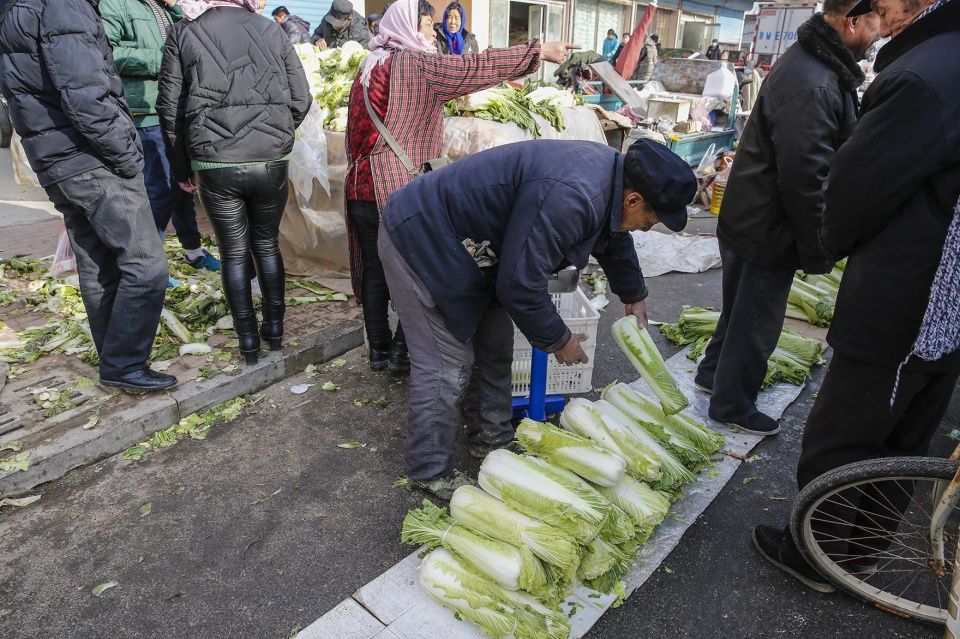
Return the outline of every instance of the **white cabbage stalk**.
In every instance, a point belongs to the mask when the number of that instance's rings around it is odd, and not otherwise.
[[[603,390],[603,399],[611,403],[636,425],[642,428],[659,441],[672,454],[689,468],[694,469],[702,467],[709,459],[709,455],[700,450],[683,435],[683,430],[676,426],[672,418],[665,415],[658,404],[633,391],[624,384],[618,384]]]
[[[585,581],[594,580],[617,568],[628,568],[631,557],[616,546],[600,538],[596,538],[585,547],[584,556],[579,571],[580,577]]]
[[[580,549],[573,537],[554,527],[510,508],[498,499],[473,486],[462,486],[455,491],[450,502],[450,515],[458,521],[492,537],[519,547],[525,547],[542,560],[567,571],[574,570],[580,561]]]
[[[473,623],[491,639],[567,639],[570,631],[568,619],[559,610],[545,606],[534,598],[521,592],[507,590],[473,572],[448,551],[438,548],[430,553],[424,560],[419,569],[419,581],[422,588],[434,599],[441,604],[456,611],[461,617]]]
[[[668,496],[627,475],[623,480],[613,487],[598,487],[598,491],[629,515],[636,525],[641,528],[650,529],[661,523],[668,512],[670,505],[670,501]]]
[[[646,328],[640,328],[634,316],[627,316],[614,323],[612,330],[615,340],[639,373],[652,389],[659,399],[664,413],[670,415],[678,413],[689,405],[687,398],[683,395],[669,371],[661,355]]]
[[[619,456],[581,436],[569,431],[565,431],[550,424],[523,419],[516,430],[516,439],[523,447],[525,451],[566,469],[595,484],[603,486],[612,486],[622,479],[625,473],[625,461]]]
[[[194,341],[191,333],[188,329],[170,309],[163,308],[161,312],[161,318],[164,324],[171,333],[185,345]]]
[[[417,545],[425,545],[429,550],[441,546],[451,551],[470,565],[508,590],[522,589],[537,595],[549,595],[547,575],[540,561],[526,548],[520,548],[473,530],[446,515],[445,511],[428,500],[424,500],[422,508],[411,510],[404,519],[401,535],[401,542]]]
[[[644,451],[659,461],[662,477],[656,484],[657,488],[674,489],[678,488],[683,484],[695,481],[695,475],[668,451],[651,435],[613,405],[605,400],[598,400],[594,405],[601,413],[623,427],[632,441],[632,445]]]
[[[606,520],[610,509],[610,502],[575,475],[554,467],[536,458],[520,456],[503,449],[497,449],[488,454],[482,464],[478,477],[480,487],[512,508],[534,518],[556,527],[581,542],[586,542],[596,537]]]
[[[348,107],[337,107],[334,112],[334,116],[329,126],[330,130],[341,132],[347,131],[346,130],[348,119]]]
[[[662,478],[661,461],[651,451],[644,449],[626,427],[601,411],[591,401],[581,398],[574,398],[568,402],[561,415],[560,422],[563,427],[590,439],[624,459],[627,471],[638,478],[652,482],[657,482]]]
[[[458,102],[459,110],[473,112],[482,110],[496,103],[504,101],[504,96],[495,89],[486,89],[462,97]]]
[[[537,104],[544,102],[550,102],[560,108],[570,108],[576,106],[576,100],[572,92],[552,87],[545,86],[536,89],[532,91],[526,96],[532,103]]]
[[[660,440],[688,457],[690,462],[706,461],[712,453],[719,449],[724,444],[724,437],[682,413],[671,416],[665,415],[657,403],[634,390],[626,384],[620,383],[604,389],[603,398],[621,410],[624,414],[645,425],[650,424],[654,429],[647,428]]]

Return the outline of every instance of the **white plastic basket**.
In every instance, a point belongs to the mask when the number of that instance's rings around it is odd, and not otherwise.
[[[592,376],[600,313],[591,305],[583,292],[578,289],[572,293],[554,294],[552,298],[561,316],[572,333],[582,333],[588,337],[581,345],[589,359],[588,363],[562,367],[553,356],[549,356],[546,389],[548,394],[560,394],[564,395],[588,392],[592,389]],[[530,387],[531,345],[522,333],[514,326],[514,350],[512,370],[512,396],[525,396],[529,394]]]

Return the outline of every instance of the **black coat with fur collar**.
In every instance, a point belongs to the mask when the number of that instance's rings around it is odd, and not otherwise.
[[[718,229],[719,240],[738,256],[748,261],[771,268],[802,269],[810,273],[826,273],[832,268],[833,262],[819,240],[824,202],[823,189],[833,154],[851,134],[856,123],[858,104],[856,90],[864,77],[852,55],[843,45],[837,34],[818,13],[798,28],[799,42],[788,50],[775,65],[763,84],[743,134],[723,200]]]

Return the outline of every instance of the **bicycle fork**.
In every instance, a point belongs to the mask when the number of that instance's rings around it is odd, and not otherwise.
[[[944,529],[948,519],[960,497],[960,468],[938,498],[933,499],[936,504],[931,520],[930,539],[933,553],[931,569],[941,578],[946,573],[946,561],[944,549]],[[946,621],[945,639],[960,639],[960,567],[957,563],[960,558],[960,535],[958,535],[957,546],[954,559],[955,564],[952,575]],[[954,454],[960,451],[960,446]]]

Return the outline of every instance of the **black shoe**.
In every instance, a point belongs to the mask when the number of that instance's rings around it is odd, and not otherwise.
[[[513,439],[502,444],[498,445],[488,444],[480,442],[472,442],[469,444],[468,451],[471,457],[481,460],[484,460],[489,453],[498,449],[505,449],[522,456],[526,452]]]
[[[408,352],[404,341],[400,341],[395,339],[390,349],[388,361],[388,366],[391,371],[401,373],[409,371],[410,367]]]
[[[764,558],[805,585],[821,593],[830,593],[835,592],[836,588],[818,572],[799,556],[799,552],[794,548],[792,539],[788,539],[788,535],[783,529],[759,524],[753,531],[753,541],[755,546]]]
[[[390,355],[390,351],[385,349],[379,349],[371,348],[369,352],[370,369],[374,371],[379,371],[384,370],[387,368]]]
[[[100,385],[130,390],[147,392],[160,391],[175,386],[178,382],[177,377],[154,371],[148,367],[119,377],[111,378],[100,377]]]
[[[776,435],[780,430],[779,424],[776,420],[765,414],[757,411],[745,419],[741,420],[729,420],[715,417],[710,415],[711,418],[722,423],[732,428],[736,428],[748,433],[763,436]]]
[[[476,481],[458,471],[454,471],[451,475],[443,476],[430,480],[412,480],[412,484],[416,487],[431,494],[441,500],[449,502],[457,488],[464,486],[472,486],[476,485]]]
[[[712,386],[694,380],[694,386],[701,391],[707,394],[712,394],[713,390]]]

